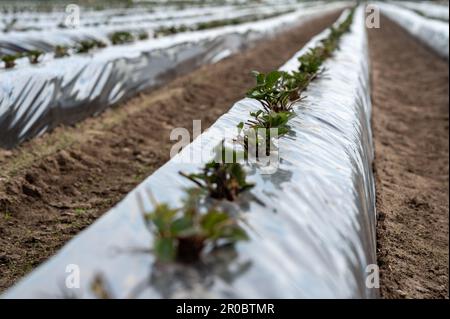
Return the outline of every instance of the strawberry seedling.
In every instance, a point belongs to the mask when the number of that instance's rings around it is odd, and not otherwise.
[[[27,58],[28,56],[29,61],[31,64],[35,64],[39,63],[39,59],[43,52],[39,50],[31,50],[26,53]]]
[[[259,109],[259,111],[249,113],[253,118],[247,121],[248,129],[244,130],[244,122],[238,123],[238,129],[244,133],[240,140],[244,147],[246,156],[248,158],[250,148],[256,150],[256,157],[259,158],[259,150],[262,146],[265,150],[265,154],[269,156],[273,144],[271,140],[274,137],[278,137],[288,133],[290,129],[287,124],[289,120],[294,114],[291,112],[265,112]],[[273,131],[276,130],[276,136]]]
[[[154,35],[155,33],[155,37],[158,37],[171,35],[183,32],[190,31],[190,30],[191,29],[184,25],[179,25],[181,26],[160,27],[159,28],[155,30]]]
[[[76,53],[87,53],[91,50],[95,48],[95,44],[93,41],[87,40],[82,40],[84,41],[80,41],[76,47],[75,50]]]
[[[93,49],[98,48],[102,48],[106,47],[106,44],[104,42],[97,40],[83,40],[82,42],[81,40],[75,48],[75,52],[78,53],[87,53]]]
[[[262,105],[265,112],[290,112],[292,108],[292,103],[296,101],[290,101],[290,97],[297,88],[292,85],[291,77],[287,72],[279,71],[273,71],[267,74],[265,74],[254,71],[253,73],[256,79],[256,86],[248,91],[246,97],[258,100]]]
[[[94,43],[94,47],[97,48],[104,48],[108,45],[106,43],[100,40],[90,40]]]
[[[286,122],[293,116],[292,108],[292,104],[303,99],[302,94],[312,80],[316,78],[320,72],[321,67],[324,61],[331,56],[333,52],[338,46],[339,40],[344,33],[348,31],[351,25],[353,16],[353,9],[346,20],[337,27],[331,27],[329,36],[320,42],[318,46],[309,50],[309,51],[298,58],[300,64],[297,70],[290,73],[282,71],[273,71],[267,74],[254,72],[256,80],[256,86],[249,90],[246,95],[249,98],[258,100],[263,106],[263,110],[250,113],[253,118],[246,123],[253,129],[266,129],[277,128],[279,136],[287,133],[289,129]],[[239,125],[242,130],[244,124],[241,122]],[[249,141],[245,141],[247,151]],[[258,137],[255,144],[258,145]]]
[[[227,152],[222,142],[220,150],[222,150],[216,154],[216,159],[208,162],[200,173],[188,174],[181,172],[179,173],[193,182],[203,190],[207,192],[209,196],[215,199],[225,199],[233,202],[239,195],[241,193],[252,188],[254,185],[246,181],[246,174],[241,164],[237,162],[238,155],[234,151],[230,154],[232,158],[228,159]],[[228,160],[232,163],[227,162]]]
[[[122,31],[117,31],[119,32],[115,32],[108,37],[113,45],[117,45],[121,44],[130,43],[134,41],[134,37],[133,36],[130,32]]]
[[[54,57],[57,58],[61,58],[67,56],[69,56],[68,49],[68,47],[60,45],[56,45],[54,51]]]
[[[5,66],[6,69],[13,68],[16,64],[15,62],[18,57],[17,55],[6,55],[1,57],[1,60],[4,62]]]
[[[272,112],[268,113],[261,110],[249,114],[253,117],[247,122],[250,126],[250,127],[257,130],[260,129],[268,130],[273,129],[277,129],[279,136],[286,134],[289,130],[289,126],[287,124],[288,120],[293,116],[293,112]]]
[[[318,47],[310,49],[306,54],[305,54],[298,58],[300,65],[298,69],[300,73],[305,73],[311,76],[317,73],[325,59],[325,58],[322,53],[323,50],[319,47]]]
[[[138,34],[138,39],[141,40],[145,40],[149,38],[149,36],[147,32],[143,31]]]
[[[153,211],[145,214],[144,215],[147,226],[154,234],[155,238],[154,243],[153,250],[158,261],[165,262],[170,262],[176,260],[182,262],[194,262],[200,259],[202,251],[208,246],[218,247],[221,244],[231,244],[239,241],[248,239],[246,232],[233,217],[217,208],[200,209],[201,197],[201,192],[197,189],[188,190],[188,197],[181,208],[174,209],[165,204],[157,204]]]

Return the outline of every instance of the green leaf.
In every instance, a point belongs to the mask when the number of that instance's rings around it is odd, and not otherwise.
[[[233,226],[235,227],[228,227],[223,229],[223,233],[222,235],[232,242],[243,241],[250,239],[245,231],[245,230],[237,225]]]
[[[187,229],[192,228],[193,224],[192,223],[192,219],[186,216],[182,216],[184,217],[181,217],[172,222],[171,227],[171,234],[173,234],[175,236],[181,233],[186,231]]]
[[[266,77],[265,84],[270,87],[274,86],[280,78],[282,74],[280,71],[271,71]]]
[[[174,238],[156,238],[154,244],[154,251],[159,260],[164,262],[168,262],[173,260],[176,254]]]
[[[285,127],[279,127],[278,130],[278,136],[284,135],[288,133],[289,132],[289,128]]]
[[[256,111],[258,112],[250,112],[250,115],[253,117],[257,117],[264,112],[261,110]]]
[[[262,85],[264,83],[265,75],[259,72],[254,70],[255,71],[251,71],[251,74],[255,77],[257,84],[257,86]]]
[[[201,221],[201,225],[202,227],[209,236],[213,236],[216,230],[218,224],[230,218],[229,215],[223,212],[215,211],[213,210],[208,212],[208,213],[204,215]]]
[[[244,185],[245,183],[246,175],[241,165],[237,164],[233,164],[232,166],[231,164],[231,174],[238,182],[239,186]]]

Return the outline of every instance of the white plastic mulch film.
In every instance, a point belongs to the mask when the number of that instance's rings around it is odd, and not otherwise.
[[[396,1],[392,3],[408,8],[415,11],[421,15],[429,18],[436,19],[449,22],[449,9],[448,5],[426,1],[412,2],[414,1]]]
[[[392,20],[396,22],[411,34],[427,45],[441,56],[447,59],[449,58],[449,26],[448,22],[441,21],[421,15],[413,11],[414,10],[404,8],[398,5],[377,2],[376,5],[380,7],[382,13]],[[446,7],[447,13],[448,11],[448,7]],[[441,6],[443,10],[445,7]]]
[[[242,201],[225,204],[242,214],[250,240],[206,254],[200,263],[189,266],[176,263],[162,265],[156,262],[153,254],[148,251],[152,245],[152,235],[144,225],[137,197],[142,198],[147,210],[153,207],[148,195],[149,189],[158,202],[177,207],[184,196],[184,188],[193,186],[191,182],[179,175],[179,171],[190,172],[199,171],[204,164],[190,162],[191,154],[204,156],[203,161],[210,160],[215,146],[222,140],[224,131],[233,131],[238,123],[249,118],[249,111],[261,108],[255,100],[245,99],[238,102],[212,126],[134,190],[121,202],[71,241],[57,254],[8,291],[5,298],[56,297],[75,296],[85,298],[94,297],[90,287],[95,276],[101,275],[112,296],[119,298],[131,297],[136,298],[376,298],[379,292],[366,283],[369,265],[376,265],[375,240],[375,206],[374,183],[371,167],[373,156],[370,122],[371,106],[369,92],[367,44],[363,8],[358,7],[351,30],[342,37],[339,50],[324,65],[326,72],[308,87],[306,100],[294,106],[296,116],[290,121],[291,133],[279,139],[279,167],[271,174],[262,174],[258,168],[247,166],[249,182],[256,183]],[[328,34],[328,29],[311,40],[309,44],[283,66],[284,71],[298,68],[297,57]],[[75,265],[81,272],[81,285],[79,289],[67,289],[66,280]],[[340,20],[347,16],[346,10]]]
[[[306,4],[289,4],[282,2],[278,5],[237,6],[227,5],[206,7],[178,8],[166,7],[158,8],[140,8],[93,11],[88,11],[78,7],[80,11],[80,19],[79,24],[76,28],[60,27],[67,17],[66,11],[44,12],[26,12],[3,14],[1,18],[16,22],[13,25],[14,29],[7,32],[0,32],[0,54],[18,52],[33,49],[39,49],[45,52],[52,52],[55,45],[74,45],[80,40],[95,39],[110,43],[109,35],[116,31],[141,32],[152,34],[160,27],[194,27],[198,24],[229,19],[262,18],[266,15],[273,14],[279,14],[308,7]]]
[[[41,64],[31,67],[24,57],[13,70],[0,70],[0,147],[11,148],[26,140],[42,133],[60,124],[72,124],[91,115],[95,115],[107,108],[145,89],[162,83],[175,74],[182,74],[204,64],[215,62],[247,46],[256,40],[312,18],[320,14],[342,8],[346,3],[334,3],[321,6],[312,6],[273,18],[240,25],[223,27],[209,30],[183,33],[157,39],[150,39],[127,45],[111,46],[92,54],[80,54],[60,59],[53,59],[48,53]]]

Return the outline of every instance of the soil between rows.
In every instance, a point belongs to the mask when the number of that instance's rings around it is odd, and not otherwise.
[[[449,250],[449,90],[449,69],[448,62],[441,59],[388,19],[382,18],[380,29],[369,30],[369,40],[372,71],[373,128],[375,148],[375,160],[374,167],[377,191],[377,209],[379,216],[377,233],[378,249],[378,259],[381,277],[381,293],[383,298],[448,298]]]
[[[160,89],[138,96],[120,107],[107,111],[97,118],[91,118],[73,127],[61,127],[48,134],[33,140],[12,151],[0,151],[0,257],[0,291],[5,289],[57,251],[62,245],[119,201],[140,182],[168,160],[172,143],[169,138],[170,130],[176,127],[191,128],[193,119],[202,121],[202,129],[206,129],[235,102],[241,99],[254,82],[250,74],[253,69],[265,72],[278,68],[307,42],[313,36],[332,24],[338,18],[340,11],[304,23],[300,27],[284,33],[272,39],[261,42],[251,49],[228,58],[214,65],[207,66],[177,79]]]

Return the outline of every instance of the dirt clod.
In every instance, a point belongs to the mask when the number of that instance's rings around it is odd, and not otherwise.
[[[36,186],[25,184],[23,185],[22,186],[22,190],[23,194],[24,194],[31,197],[37,198],[41,198],[42,196],[39,190]]]

